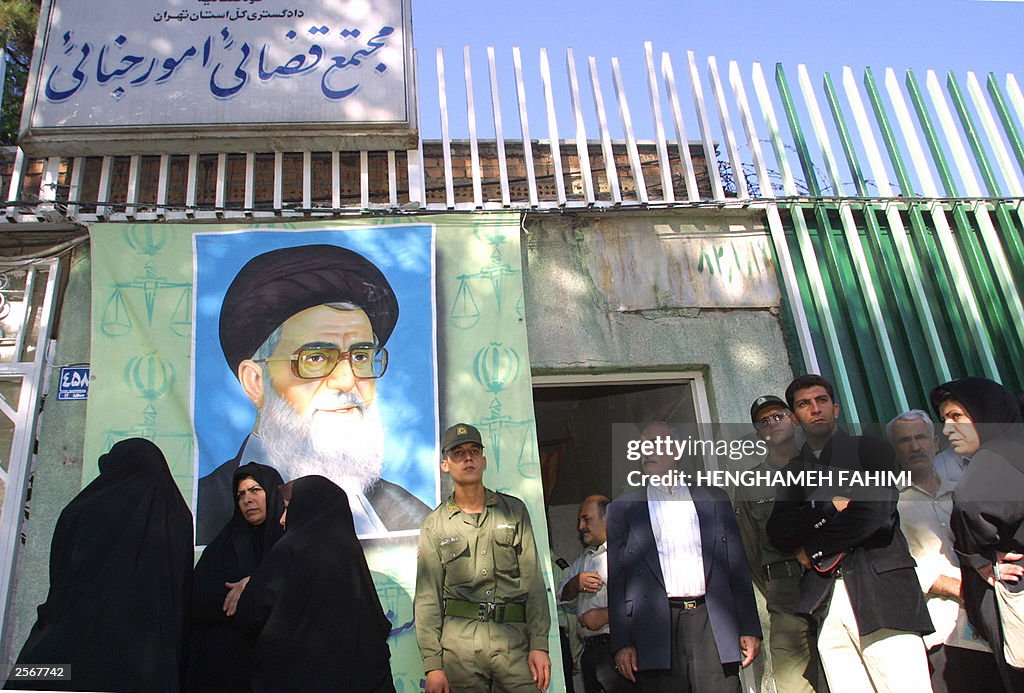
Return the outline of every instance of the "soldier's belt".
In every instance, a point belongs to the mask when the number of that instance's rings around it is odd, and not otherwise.
[[[497,623],[525,623],[525,603],[480,603],[450,598],[444,600],[444,615],[482,621],[492,620]]]

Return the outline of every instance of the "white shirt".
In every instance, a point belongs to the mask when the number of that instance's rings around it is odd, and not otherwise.
[[[647,492],[650,520],[656,543],[667,595],[671,597],[695,597],[704,596],[706,589],[699,521],[694,503],[687,486],[667,487],[648,486]]]
[[[942,478],[946,479],[955,484],[959,482],[965,471],[968,462],[965,458],[954,451],[952,447],[948,447],[933,458],[933,466]]]
[[[602,587],[594,593],[580,591],[576,597],[577,613],[581,615],[592,609],[608,607],[607,587],[607,541],[597,547],[587,546],[583,553],[574,561],[559,584],[557,593],[560,597],[566,584],[577,575],[583,572],[597,572],[602,579]],[[609,627],[607,623],[598,630],[590,630],[577,621],[577,630],[582,637],[589,637],[609,633]]]
[[[954,482],[940,475],[940,486],[934,496],[916,484],[903,488],[900,492],[898,507],[901,528],[907,540],[911,554],[918,564],[916,570],[922,591],[926,593],[926,604],[936,632],[924,636],[926,647],[931,648],[946,641],[955,630],[960,609],[958,602],[953,599],[927,593],[939,576],[947,576],[959,580],[961,576],[957,558],[953,549],[953,536],[949,525],[953,504]]]

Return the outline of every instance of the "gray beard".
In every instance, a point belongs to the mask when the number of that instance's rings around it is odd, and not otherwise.
[[[277,468],[286,482],[299,477],[310,475],[324,476],[343,488],[349,493],[363,494],[380,479],[383,457],[383,430],[378,408],[374,402],[366,406],[359,397],[351,393],[340,393],[334,396],[333,402],[360,405],[360,418],[315,412],[306,416],[298,415],[291,405],[280,397],[272,386],[266,390],[264,406],[260,415],[259,433],[270,464]],[[321,402],[327,395],[320,395]]]

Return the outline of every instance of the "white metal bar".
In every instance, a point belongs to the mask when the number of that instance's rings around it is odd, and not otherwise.
[[[243,205],[246,210],[252,210],[255,205],[254,195],[255,187],[255,152],[247,152],[245,162],[244,198]]]
[[[302,207],[307,210],[312,207],[312,154],[311,150],[303,150],[302,155]]]
[[[540,47],[540,70],[546,109],[552,161],[552,167],[557,198],[559,206],[564,206],[567,202],[563,173],[555,108],[552,91],[550,66],[546,48]]]
[[[989,377],[996,379],[1000,377],[994,354],[993,346],[985,329],[978,302],[968,279],[968,274],[944,211],[937,205],[931,205],[930,213],[944,258],[950,263],[951,276],[966,313],[967,325],[976,328],[972,336],[978,345],[985,373]],[[900,128],[923,192],[926,197],[938,197],[938,189],[929,169],[922,145],[917,135],[906,103],[894,72],[891,68],[886,68],[885,83],[897,122]]]
[[[467,108],[467,118],[469,133],[472,183],[474,207],[479,208],[483,206],[483,201],[481,175],[475,105],[471,63],[470,47],[466,45],[463,53]]]
[[[1015,109],[1018,119],[1024,121],[1024,96],[1014,74],[1010,73],[1006,76],[1005,85],[1009,100]]]
[[[360,208],[365,209],[370,207],[369,190],[369,172],[368,151],[362,149],[359,153],[360,169]]]
[[[331,203],[332,209],[341,209],[341,183],[340,160],[340,152],[334,149],[331,153]]]
[[[12,169],[8,192],[8,202],[13,202],[18,200],[20,193],[25,171],[26,157],[24,152],[20,146],[16,148],[15,160]],[[7,217],[14,217],[17,213],[15,206],[8,206],[6,211]]]
[[[661,65],[663,77],[665,81],[676,134],[676,143],[680,159],[683,164],[688,199],[693,202],[699,201],[700,197],[696,179],[696,173],[691,154],[683,117],[671,59],[668,52],[663,52]]]
[[[224,210],[226,202],[227,174],[227,163],[228,155],[224,152],[218,153],[216,178],[215,199],[215,206],[217,210]]]
[[[193,211],[196,203],[196,197],[198,162],[198,154],[193,153],[188,156],[188,162],[186,186],[186,206],[189,211]]]
[[[105,155],[102,159],[98,188],[98,203],[96,209],[97,216],[102,217],[107,217],[110,213],[110,207],[109,203],[112,180],[112,175],[113,157]]]
[[[729,61],[729,80],[737,105],[737,109],[747,142],[751,152],[754,167],[758,180],[758,184],[761,190],[760,197],[771,199],[775,197],[774,191],[764,156],[762,151],[740,71],[737,61]]]
[[[972,168],[966,149],[958,131],[941,86],[934,70],[927,70],[926,85],[934,107],[937,117],[946,139],[954,163],[964,184],[965,191],[969,197],[983,197],[982,188]]]
[[[691,84],[691,88],[695,106],[697,119],[705,154],[705,161],[711,184],[714,200],[725,200],[725,195],[717,163],[717,157],[709,120],[707,115],[701,83],[694,52],[688,51],[688,64]]]
[[[837,161],[834,155],[822,114],[805,64],[798,64],[798,81],[807,107],[812,129],[818,144],[833,188],[834,194],[839,197],[845,196],[845,192]]]
[[[917,136],[910,113],[894,72],[891,68],[886,68],[884,81],[893,107],[893,111],[906,143],[911,162],[918,177],[924,197],[940,197],[937,185],[929,167],[922,144]]]
[[[750,196],[744,172],[730,118],[725,91],[722,86],[717,66],[717,62],[715,56],[708,56],[708,71],[713,93],[719,113],[720,122],[725,139],[727,151],[732,168],[737,191],[737,196],[741,199],[748,199]]]
[[[591,85],[597,116],[602,147],[602,153],[612,202],[617,205],[622,203],[621,192],[614,152],[608,127],[606,112],[595,59],[592,55],[589,59],[589,68]]]
[[[450,209],[455,207],[455,202],[452,171],[451,143],[449,130],[443,49],[439,46],[436,50],[436,69],[437,73],[440,117],[444,166],[444,172],[446,196],[446,207]]]
[[[655,131],[656,150],[658,155],[662,193],[662,199],[666,202],[675,202],[674,188],[669,159],[663,118],[662,117],[660,92],[654,66],[653,43],[647,40],[644,44],[648,88]]]
[[[40,407],[38,405],[44,379],[50,374],[44,366],[55,308],[55,296],[60,264],[54,261],[50,266],[43,301],[39,315],[40,323],[33,362],[18,364],[19,368],[15,375],[23,378],[17,409],[19,417],[15,420],[14,433],[10,443],[10,458],[5,486],[6,499],[0,512],[0,556],[14,557],[17,550],[19,534],[22,526],[21,517],[24,511],[27,488],[27,482],[33,451],[33,444]],[[0,599],[0,622],[6,623],[8,614],[10,586],[15,560],[4,560],[4,567],[0,569],[0,595],[5,595],[5,599]],[[6,636],[0,636],[0,647],[5,653],[10,648]]]
[[[492,111],[496,142],[502,206],[507,207],[511,204],[506,154],[496,69],[494,48],[489,46],[487,50],[490,88],[492,104]]]
[[[78,216],[80,207],[79,202],[79,197],[81,193],[81,184],[84,173],[85,161],[85,157],[75,157],[72,162],[71,174],[69,184],[68,202],[67,213],[68,217],[73,219]]]
[[[917,315],[919,316],[932,362],[938,370],[937,374],[944,383],[952,377],[941,339],[931,311],[930,302],[918,264],[912,260],[914,253],[909,237],[898,210],[894,204],[884,204],[884,211],[893,240],[898,250],[897,255],[902,270],[906,275]],[[844,66],[842,80],[871,173],[881,197],[894,198],[888,175],[852,70]]]
[[[38,195],[40,203],[53,203],[56,199],[56,195],[59,176],[60,161],[60,157],[53,156],[46,159],[40,182],[40,189]]]
[[[1011,196],[1018,197],[1024,197],[1024,188],[1021,183],[992,113],[976,75],[973,71],[968,71],[967,76],[967,89],[974,104],[993,151],[995,158]],[[991,193],[997,194],[996,190]]]
[[[584,191],[584,196],[587,203],[592,205],[596,200],[585,125],[582,110],[578,79],[573,49],[569,47],[566,54],[566,65],[569,84],[571,105],[574,117],[576,145]]]
[[[36,267],[31,267],[26,274],[24,288],[24,303],[26,309],[23,314],[20,327],[15,334],[15,341],[13,347],[14,361],[23,361],[25,339],[30,332],[28,321],[33,312],[28,309],[31,304],[37,272]],[[12,416],[8,416],[12,421],[17,420]]]
[[[281,210],[283,206],[283,152],[277,151],[274,154],[274,173],[273,196],[273,209],[277,211]]]
[[[880,197],[890,198],[895,196],[881,155],[881,151],[875,138],[854,74],[850,67],[846,66],[843,70],[842,82],[848,99],[855,124],[858,130],[870,170],[872,179],[878,189]],[[903,229],[902,220],[899,226]]]
[[[792,168],[786,155],[785,147],[769,91],[759,62],[754,62],[752,68],[752,83],[754,87],[774,152],[782,181],[783,191],[787,196],[794,197],[798,195]]]
[[[126,204],[125,213],[128,218],[135,217],[138,198],[138,190],[140,170],[140,155],[133,155],[130,157],[126,196]]]
[[[991,260],[994,271],[1008,309],[1013,317],[1012,322],[1019,338],[1024,342],[1024,304],[1017,289],[1000,237],[993,224],[987,206],[980,204],[973,206],[973,213],[976,218],[986,252]],[[938,79],[934,71],[930,69],[927,74],[927,87],[958,171],[964,183],[968,196],[981,198],[984,194],[975,174]]]
[[[783,278],[787,299],[792,311],[803,356],[804,369],[809,373],[819,373],[820,368],[796,274],[783,223],[777,205],[774,201],[775,194],[769,174],[737,61],[731,61],[729,65],[729,76],[738,111],[751,153],[761,192],[761,197],[771,201],[762,203],[766,213],[770,234]]]
[[[395,156],[394,149],[388,149],[387,158],[387,203],[392,207],[398,207],[398,168]]]
[[[842,201],[839,205],[840,218],[873,330],[873,335],[899,409],[905,412],[909,407],[909,403],[900,373],[889,333],[858,229],[848,202]],[[843,197],[845,193],[836,159],[832,150],[824,120],[805,65],[801,63],[798,67],[798,81],[802,91],[814,134],[831,180],[835,195]]]
[[[638,201],[645,204],[648,202],[648,193],[636,141],[633,130],[629,106],[617,56],[613,57],[611,61],[613,84],[615,90],[617,103],[626,138],[626,144]]]
[[[423,171],[422,141],[420,139],[418,149],[407,150],[407,165],[409,184],[409,202],[416,206],[426,206],[425,185]]]
[[[532,208],[538,206],[538,195],[533,158],[532,143],[529,131],[525,85],[524,85],[521,53],[519,47],[513,47],[513,60],[516,83],[516,89],[521,129],[529,196],[529,203]]]

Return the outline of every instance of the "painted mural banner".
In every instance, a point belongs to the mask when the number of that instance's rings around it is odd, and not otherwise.
[[[211,138],[231,139],[233,127],[248,127],[287,138],[295,127],[308,126],[322,133],[357,129],[360,136],[381,131],[410,134],[415,128],[410,7],[408,0],[364,2],[289,0],[140,0],[130,3],[97,5],[66,0],[48,0],[41,19],[43,31],[28,89],[27,144],[47,142],[47,135],[76,133],[77,137],[125,137],[128,130],[174,138],[178,130],[202,132],[207,147]],[[138,146],[159,150],[159,137]],[[166,144],[164,151],[180,151]]]
[[[237,464],[256,460],[277,467],[285,480],[310,473],[323,474],[348,489],[357,525],[381,601],[392,624],[392,666],[398,691],[420,691],[423,674],[413,627],[413,602],[419,521],[450,492],[439,471],[438,432],[454,421],[472,423],[482,431],[489,458],[486,486],[521,497],[530,509],[549,591],[551,580],[524,317],[517,215],[483,214],[267,224],[96,224],[90,228],[93,268],[92,355],[83,486],[97,475],[96,460],[118,440],[135,436],[149,438],[164,451],[174,476],[196,514],[197,554],[226,520],[234,506],[230,477]],[[557,631],[551,631],[550,646],[557,653]]]

